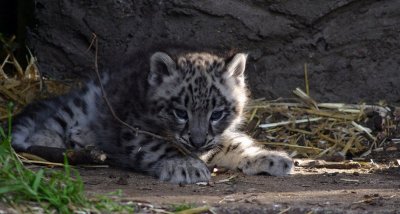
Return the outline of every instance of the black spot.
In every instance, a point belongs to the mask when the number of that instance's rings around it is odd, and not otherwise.
[[[163,160],[166,156],[165,152],[164,154],[161,155],[156,161],[156,162],[160,160]]]
[[[80,108],[82,104],[82,100],[78,97],[74,98],[73,102],[75,106]]]
[[[125,148],[125,152],[126,154],[130,154],[132,151],[136,149],[136,146],[132,145],[133,146],[126,146]]]
[[[215,66],[216,68],[217,62],[215,61],[214,60],[211,66],[210,65],[210,70],[214,70]]]
[[[236,150],[238,148],[239,144],[238,142],[237,144],[236,144],[232,146],[232,150]]]
[[[59,125],[63,128],[61,129],[66,130],[67,124],[63,119],[58,116],[57,116],[53,118],[55,119],[54,120],[58,123],[59,123]]]
[[[178,97],[184,96],[183,95],[185,91],[183,87],[179,93],[178,92]]]
[[[146,167],[148,169],[152,169],[155,164],[156,164],[158,160],[154,160],[156,161],[149,162]]]
[[[175,149],[172,147],[168,147],[165,151],[166,155],[167,154],[175,152]]]
[[[185,107],[188,107],[189,101],[189,96],[186,94],[184,99],[184,103]]]
[[[77,145],[75,141],[71,140],[67,143],[68,150],[69,149],[75,148],[76,144]]]
[[[199,171],[196,171],[195,173],[196,177],[200,177],[200,175]]]
[[[123,133],[122,131],[121,138],[125,141],[129,141],[135,138],[135,136],[132,132],[128,131],[124,131]]]
[[[225,155],[226,154],[230,152],[232,148],[232,144],[230,144],[225,151]]]
[[[158,151],[160,148],[161,146],[162,145],[158,143],[156,144],[149,149],[153,152],[154,152]]]
[[[87,105],[87,103],[86,102],[82,102],[82,106],[81,107],[82,111],[84,114],[88,114]]]
[[[209,123],[209,126],[208,131],[210,136],[215,136],[215,133],[213,127],[211,123]]]
[[[289,167],[289,166],[286,162],[284,165],[285,170],[286,169],[290,168]]]
[[[218,147],[219,148],[215,148],[208,157],[206,161],[207,164],[212,162],[212,161],[219,152],[220,154],[221,148],[220,150],[221,146],[220,144]]]
[[[180,103],[180,97],[178,96],[174,96],[176,97],[171,97],[170,100],[172,103]]]
[[[73,102],[77,108],[78,107],[81,108],[83,113],[85,114],[89,113],[87,111],[87,106],[86,102],[83,101],[78,97],[74,99]]]
[[[191,84],[189,84],[188,87],[189,92],[193,95],[194,93],[193,92],[193,88]],[[194,98],[194,96],[192,96],[192,101]]]
[[[213,108],[216,106],[216,98],[214,97],[212,97],[211,103]]]
[[[73,112],[68,106],[63,106],[61,110],[67,113],[71,119],[74,115]]]
[[[140,165],[143,160],[145,153],[146,152],[140,151],[136,153],[134,157],[134,163]]]
[[[89,87],[86,85],[83,87],[82,88],[80,92],[81,94],[85,94],[89,91]]]
[[[251,163],[248,159],[245,164],[245,166],[247,169],[250,165]]]
[[[269,164],[270,167],[273,167],[274,165],[274,161],[270,161]]]
[[[230,108],[231,112],[235,112],[236,114],[240,114],[239,113],[238,109],[234,106],[233,106]]]
[[[183,168],[181,171],[182,176],[185,177],[186,177],[186,172]]]

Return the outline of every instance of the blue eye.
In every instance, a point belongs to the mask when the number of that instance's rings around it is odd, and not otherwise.
[[[188,119],[188,115],[186,111],[184,110],[178,109],[174,109],[174,115],[179,119],[186,120]]]
[[[223,111],[214,111],[211,116],[210,119],[210,120],[214,121],[218,121],[219,120],[223,117],[224,113]]]

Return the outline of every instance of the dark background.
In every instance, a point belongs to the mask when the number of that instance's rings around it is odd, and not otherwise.
[[[26,61],[25,57],[27,53],[27,49],[25,48],[27,32],[27,27],[34,27],[34,0],[0,0],[0,57],[1,61],[7,54],[2,46],[6,45],[10,46],[6,48],[12,49],[22,65],[26,65]],[[16,36],[12,43],[7,43],[11,38],[12,36]],[[5,40],[6,44],[3,43]]]
[[[7,32],[17,32],[19,37],[25,39],[21,30],[28,26],[27,43],[39,60],[41,71],[49,76],[57,78],[83,77],[93,70],[93,52],[86,52],[92,37],[92,31],[99,37],[99,60],[103,63],[123,61],[128,54],[152,45],[165,43],[203,47],[215,47],[221,50],[234,48],[250,53],[247,73],[248,81],[253,97],[265,97],[269,99],[293,96],[291,91],[297,87],[304,88],[304,64],[307,62],[311,95],[319,101],[358,103],[364,101],[372,103],[383,99],[394,104],[400,101],[400,0],[322,0],[318,1],[306,0],[207,0],[203,1],[191,0],[158,1],[142,0],[106,0],[102,1],[86,0],[37,0],[35,5],[1,1],[1,25],[8,27]],[[18,14],[30,14],[25,11],[33,11],[35,17],[23,22]],[[3,5],[9,8],[15,8],[16,13],[3,13],[8,11]],[[17,28],[5,19],[19,22]]]

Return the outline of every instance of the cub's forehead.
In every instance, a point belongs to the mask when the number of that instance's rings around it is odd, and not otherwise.
[[[225,59],[215,55],[208,53],[187,53],[187,54],[179,56],[177,61],[178,67],[182,69],[183,70],[194,70],[208,72],[213,72],[218,71],[216,72],[222,71],[225,65]]]

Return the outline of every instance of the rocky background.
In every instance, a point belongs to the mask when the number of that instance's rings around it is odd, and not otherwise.
[[[298,87],[304,88],[304,65],[307,64],[308,69],[311,95],[319,101],[358,103],[362,101],[371,102],[385,100],[391,103],[400,102],[400,0],[301,0],[173,0],[169,1],[143,0],[37,0],[35,6],[36,25],[29,29],[28,43],[39,60],[41,71],[47,75],[59,78],[70,77],[83,77],[93,70],[93,52],[87,51],[94,32],[99,40],[99,61],[106,62],[110,59],[116,60],[123,59],[126,53],[133,52],[154,43],[182,44],[193,46],[215,47],[222,50],[233,48],[250,53],[247,73],[249,85],[254,98],[265,97],[272,100],[281,97],[292,97],[292,90]]]

